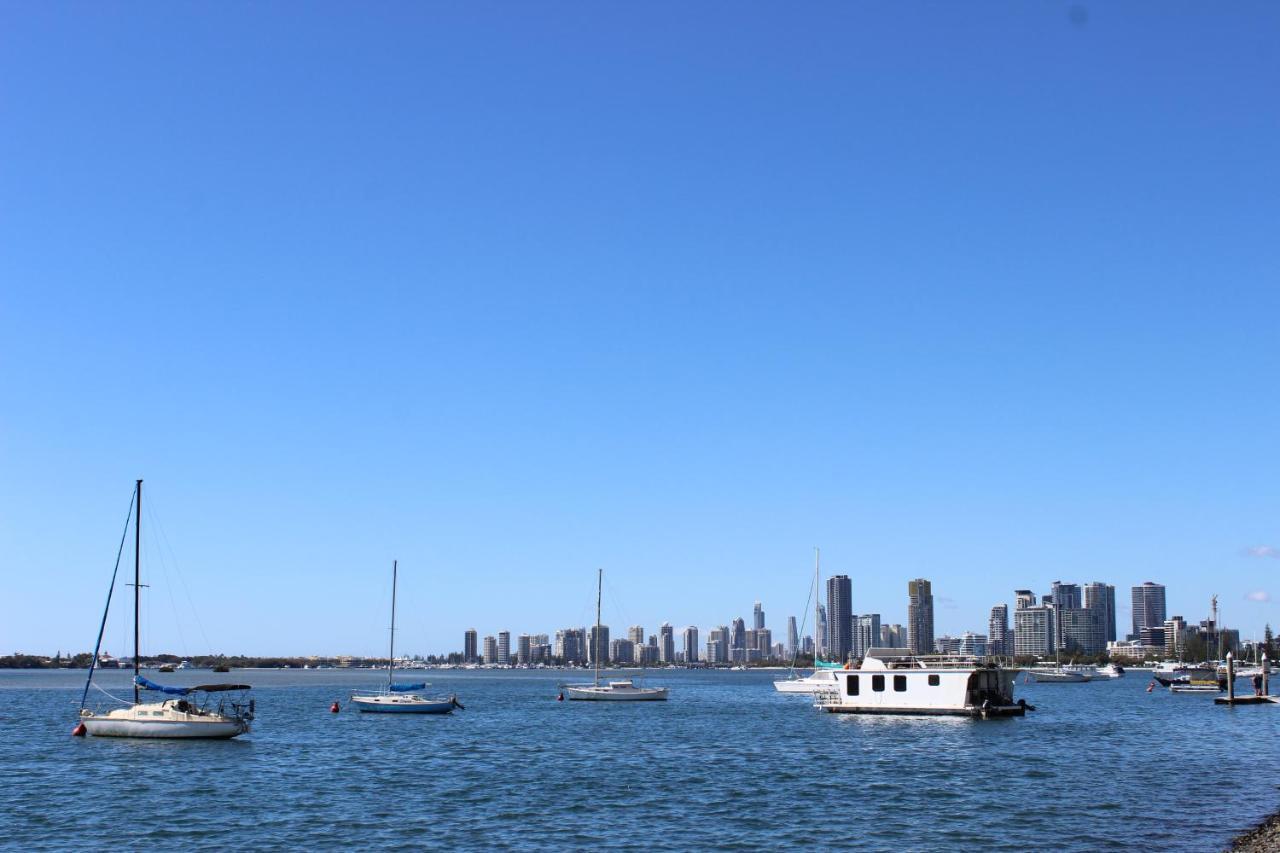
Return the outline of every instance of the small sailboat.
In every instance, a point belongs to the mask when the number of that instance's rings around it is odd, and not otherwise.
[[[388,713],[449,714],[456,708],[462,708],[455,695],[443,697],[427,697],[417,693],[428,686],[426,682],[398,683],[394,681],[394,644],[398,561],[393,561],[393,577],[390,650],[387,671],[387,686],[381,691],[351,694],[351,701],[361,712]]]
[[[819,656],[815,640],[814,659],[814,671],[808,675],[801,677],[795,672],[794,664],[788,678],[774,681],[775,690],[784,693],[813,694],[824,689],[834,687],[837,683],[837,672],[843,669],[842,664],[825,661]],[[818,611],[821,606],[820,597],[820,551],[815,547],[814,602],[815,627],[818,621]]]
[[[248,732],[254,716],[254,700],[243,701],[250,685],[236,684],[210,684],[191,687],[167,687],[151,681],[140,674],[139,633],[140,591],[140,545],[142,480],[137,480],[130,509],[136,509],[135,536],[133,705],[101,714],[86,708],[86,700],[98,659],[120,560],[119,554],[81,704],[80,721],[73,733],[79,735],[138,738],[186,738],[227,739]],[[142,689],[178,698],[163,699],[159,702],[142,703],[140,695]],[[227,699],[226,693],[236,693],[235,698]],[[124,537],[119,551],[123,553]]]
[[[563,693],[569,700],[588,701],[664,701],[668,699],[669,688],[660,688],[639,686],[630,679],[613,680],[600,684],[600,660],[603,653],[599,646],[601,634],[601,606],[602,568],[598,572],[597,613],[596,629],[594,635],[596,646],[593,653],[595,668],[594,680],[592,684],[563,685]]]

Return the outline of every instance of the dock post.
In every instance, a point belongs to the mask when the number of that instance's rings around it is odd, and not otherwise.
[[[1265,651],[1261,657],[1262,680],[1262,689],[1264,697],[1269,695],[1269,682],[1270,662]]]
[[[1226,656],[1227,680],[1227,698],[1229,704],[1233,704],[1235,700],[1235,664],[1233,654],[1229,651]]]

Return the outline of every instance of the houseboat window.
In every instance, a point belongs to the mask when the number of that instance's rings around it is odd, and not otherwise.
[[[872,675],[872,689],[876,692],[883,692],[885,689],[885,680],[883,675]]]
[[[859,676],[854,675],[846,678],[846,695],[855,696],[859,694]]]
[[[928,686],[940,686],[940,676],[937,674],[930,674],[928,677]]]
[[[894,675],[894,692],[905,692],[907,689],[907,679],[906,675]]]

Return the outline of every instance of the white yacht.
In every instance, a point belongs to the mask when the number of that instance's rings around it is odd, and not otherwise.
[[[923,715],[953,715],[977,717],[1020,716],[1032,707],[1023,700],[1015,702],[1013,696],[1017,670],[984,663],[974,658],[943,656],[918,657],[904,649],[874,648],[868,651],[859,669],[835,670],[836,686],[815,692],[815,706],[830,712],[851,713]]]
[[[774,681],[775,690],[785,693],[812,694],[819,690],[836,686],[836,674],[842,670],[838,669],[817,668],[807,676],[794,678],[782,679]]]
[[[1097,669],[1097,677],[1102,678],[1109,678],[1111,679],[1123,677],[1125,674],[1125,669],[1117,663],[1111,662]]]
[[[1030,669],[1026,671],[1025,679],[1027,683],[1082,683],[1090,681],[1092,677],[1090,674],[1060,666],[1060,667],[1049,667]]]

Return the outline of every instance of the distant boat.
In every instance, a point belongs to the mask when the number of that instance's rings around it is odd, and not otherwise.
[[[1091,676],[1085,672],[1073,671],[1060,666],[1052,668],[1038,668],[1026,670],[1026,682],[1031,683],[1083,683],[1091,680]]]
[[[1125,675],[1124,667],[1116,663],[1112,662],[1098,668],[1097,673],[1098,677],[1103,678],[1119,678]]]
[[[171,673],[175,672],[175,666],[171,664],[162,664],[158,669],[159,672],[164,673]]]
[[[600,612],[602,581],[602,568],[598,572],[597,618],[594,636],[595,647],[592,654],[595,664],[595,676],[592,684],[563,685],[563,690],[568,699],[583,701],[664,701],[668,699],[668,688],[658,688],[638,686],[630,679],[609,681],[604,684],[600,683],[599,663],[603,652],[599,647],[601,632],[601,616]]]
[[[139,672],[140,550],[142,480],[137,480],[130,508],[136,508],[135,527],[134,629],[134,700],[131,706],[99,714],[84,707],[97,663],[111,599],[109,594],[81,703],[80,722],[73,734],[136,738],[186,738],[227,739],[248,732],[254,716],[254,701],[243,702],[243,695],[251,687],[239,684],[211,684],[192,687],[167,687],[144,678]],[[141,703],[140,688],[182,698],[167,699],[154,703]],[[221,695],[230,692],[238,693],[235,699],[227,699]],[[110,590],[114,590],[116,575],[114,571]],[[213,706],[214,694],[220,698]]]
[[[427,688],[426,682],[410,683],[396,683],[393,678],[395,662],[394,645],[398,561],[393,561],[393,581],[391,615],[391,636],[387,675],[387,686],[379,692],[352,693],[351,700],[361,712],[386,713],[447,714],[457,708],[462,708],[455,695],[444,697],[426,697],[415,692]]]
[[[818,655],[818,650],[815,641],[814,658],[814,671],[807,676],[798,676],[793,668],[788,678],[774,681],[775,690],[784,693],[809,694],[836,685],[836,673],[843,668],[843,664],[825,661]],[[814,602],[815,626],[821,604],[818,598],[820,587],[820,550],[815,547]]]
[[[220,663],[212,668],[212,671],[216,673],[226,673],[230,672],[230,667],[225,664]]]
[[[868,650],[859,669],[835,670],[836,684],[815,693],[815,707],[835,713],[922,715],[952,715],[984,718],[1025,715],[1026,710],[1035,710],[1023,700],[1014,701],[1014,684],[1018,670],[980,662],[976,659],[953,656],[917,657],[908,649],[874,648]]]

